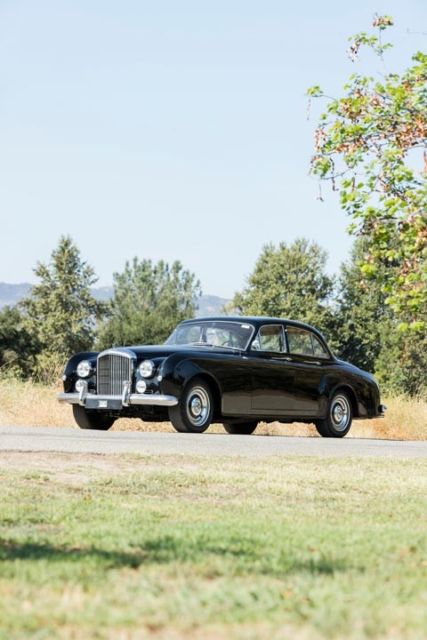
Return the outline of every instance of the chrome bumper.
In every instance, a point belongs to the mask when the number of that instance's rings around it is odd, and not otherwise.
[[[83,388],[79,393],[60,393],[56,396],[59,402],[65,402],[71,404],[75,404],[92,409],[107,410],[120,410],[124,407],[145,405],[146,406],[162,406],[169,407],[178,405],[178,399],[173,396],[161,394],[130,394],[128,385],[124,385],[124,387],[122,395],[105,395],[91,394],[87,392],[87,387]]]

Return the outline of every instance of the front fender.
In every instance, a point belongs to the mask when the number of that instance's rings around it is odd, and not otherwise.
[[[160,384],[160,388],[162,393],[180,398],[185,387],[189,383],[192,378],[202,375],[211,378],[214,383],[218,386],[217,380],[212,376],[210,372],[201,367],[190,358],[181,356],[174,354],[166,359],[163,363],[162,368],[162,380]]]
[[[77,379],[76,371],[78,363],[84,360],[88,360],[91,364],[94,370],[95,369],[98,352],[79,352],[81,353],[74,354],[68,361],[65,366],[63,377],[64,392],[68,393],[74,391],[74,386]],[[93,376],[92,375],[88,380],[90,386],[92,381]]]
[[[70,358],[66,364],[64,372],[65,375],[69,375],[76,370],[78,364],[83,360],[89,360],[93,365],[96,364],[96,360],[99,352],[81,352],[74,355]]]

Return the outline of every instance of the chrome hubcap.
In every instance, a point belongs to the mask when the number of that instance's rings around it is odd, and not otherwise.
[[[210,400],[208,395],[204,389],[200,387],[195,387],[191,392],[187,400],[187,414],[190,421],[194,426],[203,426],[210,414]]]
[[[346,396],[342,395],[337,395],[334,399],[332,404],[330,413],[332,422],[334,427],[337,431],[344,431],[347,427],[350,419],[351,413],[351,408],[348,400]]]
[[[201,401],[199,397],[194,397],[191,402],[191,413],[195,416],[201,415],[200,414],[202,410],[202,405]]]

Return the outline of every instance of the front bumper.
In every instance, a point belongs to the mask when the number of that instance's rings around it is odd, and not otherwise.
[[[101,395],[88,393],[87,387],[83,388],[79,393],[59,393],[57,396],[58,401],[79,405],[88,409],[97,410],[112,410],[116,411],[129,406],[157,406],[170,407],[178,405],[178,399],[174,396],[155,393],[151,394],[130,394],[128,386],[124,385],[124,387],[122,395]]]

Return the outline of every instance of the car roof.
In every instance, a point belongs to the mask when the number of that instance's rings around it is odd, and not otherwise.
[[[258,316],[207,316],[203,317],[199,317],[185,320],[181,323],[187,323],[205,321],[226,321],[253,324],[257,329],[260,325],[283,323],[293,326],[298,327],[312,331],[319,336],[325,341],[324,337],[318,329],[308,324],[294,320],[282,318]]]

